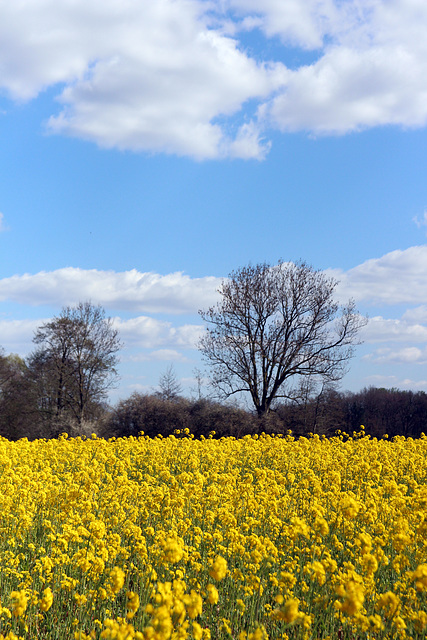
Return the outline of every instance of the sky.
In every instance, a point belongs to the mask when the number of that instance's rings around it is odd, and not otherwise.
[[[368,386],[427,391],[427,2],[421,0],[127,0],[24,0],[0,3],[0,347],[25,357],[32,351],[34,330],[69,306],[85,300],[102,305],[121,335],[120,382],[110,396],[112,403],[135,392],[151,392],[171,364],[187,396],[196,392],[195,370],[204,370],[196,344],[205,327],[197,311],[216,303],[218,285],[233,270],[251,263],[303,260],[339,280],[336,292],[341,303],[353,297],[360,312],[370,317],[340,389],[355,392]]]

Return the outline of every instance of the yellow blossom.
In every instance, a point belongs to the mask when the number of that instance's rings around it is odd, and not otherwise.
[[[48,586],[43,592],[43,596],[40,600],[40,607],[42,611],[46,612],[51,608],[53,601],[53,594],[50,588]]]
[[[343,603],[335,602],[336,607],[349,616],[354,616],[362,608],[364,601],[364,591],[363,584],[354,580],[349,580],[342,589],[337,590],[339,595],[341,595],[344,599]]]
[[[115,595],[123,588],[125,578],[125,574],[123,570],[116,565],[110,573],[110,585],[112,590]]]
[[[400,600],[398,596],[394,593],[390,591],[385,592],[378,597],[377,605],[379,609],[383,610],[384,614],[387,618],[391,618],[395,616],[399,609],[400,605]]]
[[[227,571],[227,561],[223,557],[218,555],[213,562],[209,570],[210,577],[218,581],[220,581],[224,579],[226,575]]]
[[[16,617],[21,617],[25,612],[27,608],[28,597],[24,589],[19,591],[12,591],[10,595],[11,605],[12,614]]]
[[[198,593],[191,589],[191,593],[183,596],[183,600],[186,606],[187,611],[190,618],[194,618],[198,616],[198,615],[202,613],[203,601],[201,597]]]
[[[127,612],[126,616],[128,619],[132,619],[139,608],[140,603],[140,599],[138,594],[134,592],[129,592],[128,590],[127,595],[127,602],[126,606],[127,608]]]
[[[192,625],[193,630],[193,634],[194,640],[202,640],[203,636],[203,630],[201,626],[197,622],[193,622]]]
[[[212,604],[217,604],[219,597],[218,591],[214,585],[212,584],[208,584],[207,589],[208,596],[207,598],[209,603]]]
[[[183,549],[180,543],[175,538],[168,537],[163,545],[164,557],[164,562],[175,564],[179,562],[183,555]]]
[[[299,617],[300,613],[298,609],[300,600],[296,598],[291,598],[284,602],[282,607],[274,611],[275,619],[283,621],[289,624],[294,623]]]

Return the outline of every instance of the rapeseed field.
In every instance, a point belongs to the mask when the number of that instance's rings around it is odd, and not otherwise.
[[[0,640],[113,640],[217,640],[318,639],[347,640],[427,637],[427,439],[371,439],[362,432],[349,437],[342,433],[331,439],[268,435],[196,440],[184,432],[167,438],[79,439],[0,441]]]

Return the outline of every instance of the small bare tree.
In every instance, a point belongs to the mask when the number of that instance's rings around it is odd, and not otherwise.
[[[259,416],[267,415],[275,398],[294,398],[302,379],[316,376],[326,381],[338,381],[346,372],[348,362],[353,353],[358,331],[367,321],[356,312],[353,300],[341,308],[335,301],[333,295],[338,282],[303,262],[287,263],[281,261],[275,266],[265,263],[241,268],[231,273],[228,279],[224,280],[219,289],[222,298],[216,305],[198,313],[209,325],[198,345],[206,362],[212,366],[212,382],[222,398],[248,391]]]
[[[160,376],[159,381],[159,393],[158,391],[157,396],[165,400],[174,400],[178,398],[182,393],[182,387],[177,378],[175,370],[172,364],[167,367],[165,372]]]

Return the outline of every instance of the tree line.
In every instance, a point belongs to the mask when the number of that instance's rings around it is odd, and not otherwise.
[[[25,359],[0,352],[0,435],[14,439],[22,437],[53,437],[65,431],[72,435],[83,434],[89,430],[108,436],[136,435],[142,431],[151,436],[189,430],[195,437],[212,433],[238,436],[262,431],[284,433],[291,429],[298,436],[311,432],[330,435],[337,429],[352,431],[364,424],[372,435],[418,435],[423,431],[426,407],[424,394],[381,389],[366,389],[358,394],[339,393],[335,387],[346,371],[361,329],[367,320],[359,315],[352,300],[341,307],[335,300],[336,281],[303,262],[289,263],[280,262],[276,265],[265,263],[244,267],[232,272],[219,288],[220,299],[216,305],[200,312],[207,326],[198,346],[211,373],[210,386],[216,393],[216,401],[200,396],[195,400],[184,399],[172,369],[168,369],[159,382],[160,391],[152,394],[134,394],[114,407],[107,406],[108,392],[117,380],[118,354],[122,345],[112,321],[101,307],[85,302],[63,308],[60,314],[38,328],[33,339],[35,350]],[[252,403],[252,412],[231,404],[244,396]]]
[[[240,437],[263,433],[287,434],[291,432],[296,438],[314,433],[331,437],[339,430],[350,435],[364,425],[366,434],[379,438],[387,434],[389,438],[399,435],[416,438],[427,431],[427,394],[422,391],[416,392],[370,387],[355,393],[330,388],[299,399],[277,402],[269,414],[260,418],[255,411],[204,397],[187,398],[179,394],[179,386],[169,370],[159,382],[159,391],[148,393],[134,393],[111,407],[106,402],[92,403],[86,417],[79,422],[74,416],[74,411],[63,411],[59,416],[56,409],[48,411],[27,379],[29,371],[21,360],[13,356],[2,356],[1,361],[0,383],[2,390],[0,397],[0,435],[12,440],[20,438],[53,438],[64,432],[72,436],[82,435],[87,436],[94,432],[102,438],[137,436],[142,432],[149,437],[191,434],[196,438]]]
[[[295,437],[306,437],[313,433],[331,438],[339,431],[350,435],[361,430],[362,424],[366,434],[376,438],[401,436],[418,438],[427,431],[427,394],[422,391],[415,392],[381,388],[369,387],[356,393],[329,388],[299,401],[289,400],[277,404],[270,413],[260,418],[255,412],[233,405],[216,402],[208,398],[189,399],[180,396],[168,397],[161,394],[133,394],[127,399],[120,402],[112,410],[108,420],[104,425],[106,436],[136,436],[142,431],[150,437],[173,435],[177,430],[182,434],[186,430],[197,438],[210,436],[217,438],[232,436],[238,437],[263,433],[287,434],[291,432]]]

